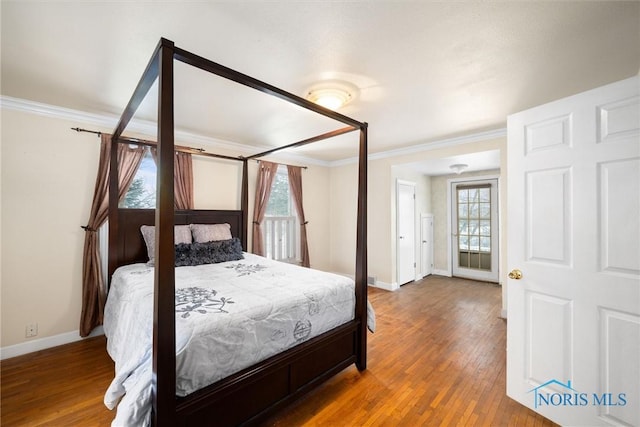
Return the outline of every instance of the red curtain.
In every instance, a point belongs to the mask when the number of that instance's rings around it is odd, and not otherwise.
[[[176,209],[193,209],[194,205],[193,188],[193,178],[192,155],[188,153],[176,152],[175,154],[174,169],[174,191],[175,205]]]
[[[309,254],[306,229],[307,221],[306,222],[303,206],[302,183],[302,168],[295,166],[287,166],[290,190],[292,195],[300,224],[301,256],[302,266],[309,267],[310,265]]]
[[[175,152],[174,165],[174,204],[176,209],[184,210],[194,208],[193,184],[193,177],[192,154],[180,152]],[[154,147],[150,147],[151,153],[154,160],[157,165],[157,149]]]
[[[80,323],[80,335],[84,337],[89,335],[94,328],[102,323],[104,306],[106,299],[106,292],[101,272],[100,257],[97,232],[99,228],[108,219],[108,198],[111,139],[111,135],[102,134],[98,170],[89,220],[85,227],[85,239],[83,257],[82,307]],[[119,201],[123,198],[127,191],[143,158],[144,152],[144,147],[132,147],[127,144],[118,144],[118,163]]]
[[[268,201],[270,196],[273,182],[278,168],[278,164],[265,161],[260,161],[255,195],[253,222],[253,253],[259,255],[264,256],[265,253],[261,225],[265,215]]]

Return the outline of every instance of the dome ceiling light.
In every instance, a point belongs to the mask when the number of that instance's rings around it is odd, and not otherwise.
[[[307,91],[306,99],[331,110],[337,110],[343,107],[354,99],[356,91],[356,88],[346,82],[332,81],[327,81],[315,85]]]
[[[466,164],[454,164],[450,166],[450,169],[454,171],[455,173],[459,175],[460,174],[468,168],[468,165]]]

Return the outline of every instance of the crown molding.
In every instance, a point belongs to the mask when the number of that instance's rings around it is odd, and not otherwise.
[[[106,113],[91,113],[13,97],[0,95],[0,108],[75,122],[107,129],[114,129],[119,121],[119,117]],[[232,151],[242,155],[249,155],[268,150],[274,147],[264,146],[252,146],[219,139],[176,129],[175,134],[175,139],[181,142],[196,145],[203,145],[212,149],[223,149]],[[157,131],[157,126],[155,122],[137,119],[132,119],[127,127],[129,131],[154,138]],[[319,166],[328,167],[330,162],[287,153],[279,153],[276,158],[294,162]]]
[[[91,113],[8,96],[0,94],[0,107],[11,110],[82,123],[103,128],[113,129],[118,123],[119,117],[105,113]],[[414,145],[407,147],[368,154],[368,160],[376,160],[407,155],[497,138],[506,137],[507,133],[506,127],[483,132]],[[267,150],[272,147],[256,147],[210,137],[181,130],[176,130],[175,138],[183,143],[202,145],[215,149],[225,149],[248,155]],[[303,163],[326,167],[336,167],[358,163],[358,158],[354,157],[333,161],[325,161],[288,153],[278,153],[277,158],[299,163]],[[157,129],[156,122],[135,119],[126,127],[130,131],[144,135],[155,136]]]
[[[374,153],[368,155],[368,160],[377,160],[394,157],[409,155],[433,150],[443,148],[456,146],[476,142],[505,137],[507,136],[507,128],[500,128],[494,130],[479,132],[473,134],[450,138],[414,145],[407,147]],[[330,162],[329,167],[336,167],[355,163],[359,162],[357,157],[352,157],[346,159]]]
[[[117,118],[103,114],[98,114],[90,113],[33,101],[2,95],[0,98],[0,105],[3,109],[7,109],[32,114],[59,119],[74,121],[80,121],[84,123],[102,127],[114,127],[117,123]]]

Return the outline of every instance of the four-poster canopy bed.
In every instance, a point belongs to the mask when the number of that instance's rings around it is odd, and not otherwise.
[[[367,368],[367,225],[366,221],[367,189],[367,125],[248,76],[176,47],[170,40],[161,39],[114,132],[111,146],[109,210],[109,278],[120,266],[147,261],[145,245],[139,229],[143,225],[155,225],[155,261],[153,269],[153,317],[151,390],[152,410],[151,423],[156,426],[219,425],[235,425],[255,422],[298,397],[326,379],[354,363],[360,371]],[[284,148],[297,147],[356,130],[360,131],[356,245],[355,287],[351,281],[352,295],[355,305],[352,319],[316,336],[183,397],[176,397],[176,282],[174,224],[229,224],[232,236],[240,240],[243,250],[247,252],[248,218],[248,162]],[[343,128],[275,149],[245,157],[218,156],[242,163],[241,210],[174,210],[173,180],[174,176],[174,59],[181,62],[279,98],[344,124]],[[158,176],[157,205],[156,210],[118,209],[117,142],[121,141],[124,130],[157,78],[159,95],[158,108],[157,163]]]

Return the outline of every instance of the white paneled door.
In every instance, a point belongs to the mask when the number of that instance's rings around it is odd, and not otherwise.
[[[422,277],[425,277],[433,273],[433,216],[432,214],[421,214],[421,269]]]
[[[396,188],[397,200],[397,243],[396,247],[397,257],[397,280],[399,286],[415,280],[416,267],[415,244],[416,240],[415,227],[415,183],[398,180]]]
[[[507,395],[561,425],[640,425],[640,112],[639,81],[638,76],[513,115],[508,118],[508,252]]]

